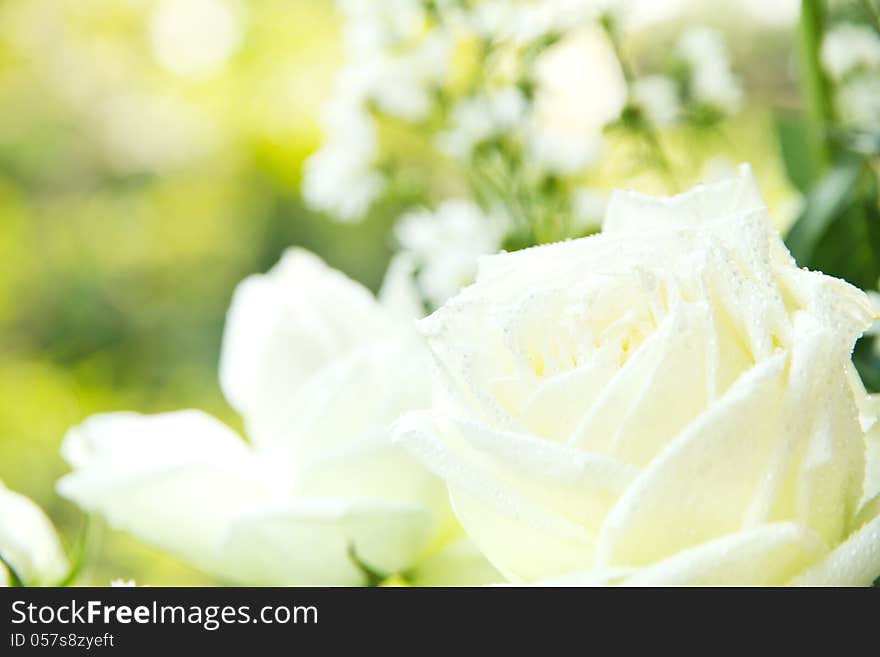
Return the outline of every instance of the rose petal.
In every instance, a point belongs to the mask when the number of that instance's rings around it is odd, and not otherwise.
[[[823,556],[827,549],[821,539],[812,532],[794,523],[780,523],[757,527],[720,538],[683,551],[638,572],[624,581],[623,586],[777,586],[785,584],[792,576]]]
[[[880,503],[874,506],[875,516],[869,520],[847,539],[819,561],[797,576],[791,583],[800,586],[869,586],[880,574],[880,509]]]
[[[469,539],[462,538],[452,542],[433,555],[422,560],[409,574],[408,580],[415,586],[479,586],[499,583],[503,581],[502,577]]]
[[[355,455],[390,447],[390,428],[393,421],[408,410],[428,406],[431,400],[430,384],[425,374],[430,362],[421,344],[408,336],[396,336],[361,348],[324,368],[314,376],[279,418],[276,433],[278,441],[271,450],[274,456],[289,463],[294,478],[319,476],[322,464],[344,461]],[[365,485],[363,495],[380,488],[387,489],[391,484],[384,475],[371,483],[365,471],[358,479]],[[400,473],[401,478],[432,478],[419,466],[412,464]],[[346,486],[345,480],[339,480],[340,486]]]
[[[749,166],[742,164],[736,177],[708,185],[700,185],[686,192],[670,197],[654,197],[630,191],[614,190],[609,201],[603,226],[603,234],[613,234],[625,232],[642,232],[646,230],[671,229],[690,226],[698,226],[707,222],[722,221],[727,218],[738,217],[751,211],[765,209],[766,207],[756,180]]]
[[[762,477],[743,522],[753,524],[774,520],[793,519],[817,533],[831,545],[843,537],[856,510],[861,495],[863,464],[862,432],[846,369],[842,365],[848,361],[850,352],[835,351],[835,341],[827,328],[809,314],[799,310],[795,315],[789,368],[784,395],[779,411],[783,422],[768,439],[774,443]]]
[[[75,470],[58,481],[58,492],[88,511],[101,514],[112,526],[129,532],[148,543],[176,554],[210,572],[223,575],[234,571],[235,565],[226,561],[220,547],[232,518],[255,504],[263,503],[271,496],[260,468],[243,441],[222,423],[198,411],[182,411],[152,416],[129,413],[113,413],[94,416],[67,433],[61,452]]]
[[[274,441],[278,416],[286,410],[296,394],[310,377],[337,358],[387,333],[388,319],[384,311],[364,287],[325,265],[317,256],[300,249],[289,249],[270,273],[250,276],[237,287],[227,317],[220,364],[220,382],[228,401],[245,419],[250,437],[259,445]]]
[[[570,443],[591,451],[610,455],[633,464],[643,465],[707,406],[709,385],[710,314],[706,306],[697,304],[682,304],[672,310],[658,329],[617,373],[606,386],[573,435]]]
[[[705,541],[739,530],[745,509],[765,467],[770,446],[767,436],[772,436],[778,424],[778,409],[784,382],[785,354],[781,354],[756,366],[737,381],[723,397],[698,418],[654,459],[627,490],[610,513],[600,536],[597,558],[598,566],[643,566]]]
[[[303,500],[247,512],[234,520],[222,548],[225,558],[236,566],[237,579],[264,585],[321,585],[354,586],[367,584],[367,576],[353,558],[380,576],[388,576],[406,569],[425,548],[430,537],[432,526],[430,510],[418,505],[376,501],[330,499]]]
[[[56,585],[67,573],[69,566],[52,523],[43,511],[33,502],[25,496],[9,490],[0,481],[0,554],[12,568],[25,585],[33,586],[44,585]],[[5,585],[8,581],[7,568],[0,564],[0,585]]]
[[[397,425],[394,436],[448,483],[456,514],[470,536],[496,567],[507,576],[519,580],[536,579],[550,573],[560,574],[577,567],[582,568],[592,560],[594,535],[608,509],[634,475],[636,470],[613,460],[526,435],[500,431],[443,417],[433,412],[415,412],[407,415]]]

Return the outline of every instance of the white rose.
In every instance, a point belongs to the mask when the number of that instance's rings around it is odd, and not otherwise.
[[[0,576],[0,586],[7,586],[17,579],[26,586],[56,585],[69,573],[69,566],[52,523],[41,509],[27,497],[8,489],[0,482]],[[10,567],[15,573],[9,572]]]
[[[93,416],[67,434],[61,452],[75,470],[59,481],[58,492],[90,511],[100,513],[113,525],[227,580],[256,584],[358,585],[368,582],[367,571],[381,575],[404,573],[413,581],[450,581],[449,565],[469,560],[474,583],[485,582],[492,572],[484,560],[462,543],[442,484],[390,441],[389,424],[404,411],[427,404],[430,392],[423,373],[426,355],[407,327],[359,285],[306,251],[291,249],[269,274],[250,276],[237,288],[228,314],[220,368],[221,385],[230,404],[243,415],[250,443],[243,442],[231,429],[202,412],[191,410],[148,416],[125,412]]]
[[[468,533],[495,566],[513,582],[527,582],[563,576],[572,583],[683,584],[868,584],[880,574],[880,527],[877,467],[877,449],[866,450],[865,430],[876,416],[849,359],[853,343],[873,319],[866,295],[842,281],[797,267],[773,228],[750,171],[744,166],[739,177],[664,200],[618,192],[611,199],[601,235],[483,259],[476,282],[420,324],[450,393],[446,407],[409,414],[397,425],[397,438],[447,481],[456,513]]]

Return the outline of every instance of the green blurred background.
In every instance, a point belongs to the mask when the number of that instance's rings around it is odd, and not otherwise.
[[[393,207],[378,208],[364,224],[338,225],[307,211],[299,198],[302,161],[319,144],[318,109],[331,90],[341,57],[338,22],[329,0],[264,0],[230,5],[232,13],[203,17],[186,38],[175,38],[172,1],[124,0],[0,0],[0,479],[45,508],[70,546],[84,520],[76,508],[54,495],[54,481],[67,470],[57,451],[66,430],[92,413],[124,409],[155,412],[187,407],[203,408],[239,429],[241,423],[221,397],[216,371],[224,314],[235,284],[249,273],[268,269],[286,246],[300,243],[375,290],[390,255],[388,228],[396,214]],[[794,197],[779,165],[773,116],[765,103],[751,106],[734,125],[695,144],[691,134],[677,136],[694,178],[711,158],[723,154],[731,161],[751,160],[772,203],[783,209]],[[83,581],[103,586],[112,578],[133,578],[152,585],[209,583],[203,575],[118,533],[104,529]],[[741,40],[736,50],[752,52],[757,62],[750,83],[787,105],[792,92],[766,76],[788,70],[789,37],[782,32],[759,47]]]

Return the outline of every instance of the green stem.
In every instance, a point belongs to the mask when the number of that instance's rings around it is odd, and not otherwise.
[[[825,28],[826,12],[822,0],[802,0],[799,32],[800,46],[801,72],[806,98],[805,97],[808,122],[808,135],[811,153],[820,170],[826,169],[833,158],[832,146],[827,138],[828,127],[833,123],[833,111],[829,82],[822,69],[820,58],[820,50]]]

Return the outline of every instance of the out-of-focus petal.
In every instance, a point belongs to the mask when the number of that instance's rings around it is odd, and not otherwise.
[[[278,418],[288,410],[295,396],[309,379],[322,368],[366,343],[387,334],[389,321],[385,312],[367,289],[325,264],[316,256],[302,249],[289,249],[271,272],[249,276],[236,288],[227,317],[220,363],[220,383],[229,402],[245,418],[249,437],[260,445],[275,440]]]
[[[501,583],[503,578],[468,538],[461,538],[450,543],[433,555],[422,560],[409,574],[409,581],[416,586],[477,586]]]
[[[400,253],[393,257],[388,266],[378,297],[381,304],[390,314],[404,322],[411,322],[424,316],[425,307],[415,281],[416,262],[412,254]]]
[[[8,489],[0,481],[0,554],[25,585],[55,585],[62,579],[70,568],[52,523],[41,509],[28,498]],[[11,579],[5,567],[0,563],[0,585],[7,584]]]
[[[230,564],[224,559],[221,548],[232,518],[267,500],[271,494],[262,471],[246,444],[232,431],[214,418],[197,411],[181,411],[153,416],[124,412],[94,416],[69,431],[62,446],[62,454],[75,470],[58,481],[58,492],[88,511],[101,514],[113,527],[127,531],[148,543],[184,558],[208,572],[228,577]]]
[[[223,546],[224,556],[235,565],[237,575],[248,582],[271,585],[321,585],[358,586],[368,583],[368,576],[363,567],[380,577],[390,576],[407,568],[425,549],[433,529],[430,510],[415,504],[353,499],[314,499],[296,501],[246,513],[235,519]]]

